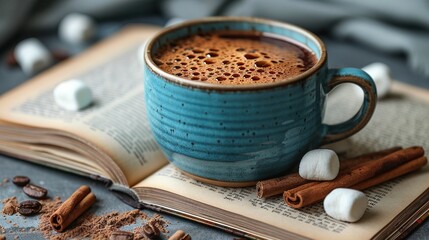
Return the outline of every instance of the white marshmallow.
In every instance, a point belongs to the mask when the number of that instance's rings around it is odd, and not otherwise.
[[[334,151],[338,154],[343,154],[347,152],[351,147],[352,146],[352,142],[350,138],[349,138],[336,142],[332,143],[321,146],[322,149],[330,149]]]
[[[368,73],[374,81],[376,85],[377,90],[378,98],[382,98],[389,92],[392,82],[392,80],[390,74],[390,69],[386,64],[378,62],[377,62],[366,66],[361,69]]]
[[[90,88],[83,82],[79,80],[73,79],[61,83],[54,89],[53,93],[56,104],[62,108],[72,111],[77,111],[86,107],[91,104],[92,100],[92,92]]]
[[[95,22],[88,16],[78,13],[73,13],[68,15],[62,19],[59,25],[59,35],[61,39],[65,41],[70,43],[75,44],[83,43],[89,40],[94,36],[96,28]]]
[[[332,217],[338,220],[350,222],[355,222],[359,220],[364,214],[368,204],[368,200],[365,194],[359,191],[353,189],[341,188],[337,188],[332,191],[325,197],[324,202],[324,209],[327,214]]]
[[[299,175],[303,178],[311,180],[331,180],[335,178],[338,174],[340,165],[338,156],[335,152],[329,149],[317,149],[308,152],[304,155],[300,163],[299,168]]]
[[[50,52],[38,39],[34,38],[29,38],[18,43],[14,51],[15,57],[22,69],[26,74],[33,74],[39,72],[53,63],[53,59]]]
[[[169,19],[165,25],[165,27],[167,27],[177,24],[181,23],[187,20],[180,18],[172,18],[170,19]]]

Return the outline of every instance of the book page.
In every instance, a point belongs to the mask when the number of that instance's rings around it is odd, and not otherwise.
[[[143,73],[140,59],[138,57],[138,48],[145,39],[159,29],[152,27],[141,27],[133,28],[97,45],[81,55],[40,75],[34,79],[11,91],[0,99],[0,119],[20,124],[66,131],[74,134],[94,144],[114,160],[126,176],[129,185],[133,185],[162,166],[167,162],[151,134],[146,117],[144,100],[143,83]],[[93,93],[94,101],[91,106],[78,112],[64,110],[55,104],[52,92],[56,85],[61,82],[72,78],[79,79],[85,82],[91,89]]]
[[[387,224],[416,198],[429,187],[429,167],[427,166],[416,172],[390,181],[364,191],[369,199],[369,205],[362,219],[355,223],[347,223],[335,220],[324,213],[322,202],[299,210],[291,208],[284,204],[281,197],[266,199],[257,199],[255,187],[241,188],[225,188],[208,185],[195,181],[184,175],[170,164],[139,184],[138,187],[148,187],[157,188],[172,192],[188,198],[244,216],[264,222],[269,224],[310,238],[321,239],[369,239]],[[354,155],[400,145],[406,147],[413,145],[421,145],[427,150],[429,146],[429,139],[427,135],[429,128],[426,118],[429,114],[429,108],[428,104],[408,99],[398,95],[394,95],[380,102],[372,119],[366,128],[351,138],[354,145],[348,154]]]

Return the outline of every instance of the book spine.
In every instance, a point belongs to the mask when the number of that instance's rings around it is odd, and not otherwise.
[[[141,209],[145,208],[141,202],[139,200],[137,193],[133,190],[127,186],[119,184],[111,184],[109,188],[110,191],[118,198],[126,204],[134,208]]]
[[[89,174],[88,177],[93,180],[98,181],[102,183],[103,183],[106,188],[110,188],[111,187],[113,183],[112,180],[109,179],[98,175],[93,174]]]
[[[411,233],[417,229],[424,223],[427,218],[429,218],[429,211],[428,209],[425,213],[416,220],[404,231],[399,235],[397,239],[400,240],[404,239]]]
[[[146,203],[142,201],[140,201],[140,205],[141,209],[147,209],[158,212],[173,215],[182,218],[187,219],[191,221],[196,222],[212,227],[217,228],[221,230],[247,239],[255,240],[262,239],[255,236],[251,235],[250,235],[242,231],[234,229],[223,224],[208,220],[202,219],[204,218],[199,217],[176,210],[161,206]]]

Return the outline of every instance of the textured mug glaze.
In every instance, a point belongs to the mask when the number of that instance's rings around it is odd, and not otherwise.
[[[347,68],[337,69],[328,69],[325,48],[319,38],[307,31],[289,24],[263,19],[233,17],[215,17],[186,22],[166,29],[154,36],[146,45],[144,53],[144,77],[146,106],[150,125],[156,140],[169,160],[181,170],[203,178],[228,182],[242,182],[259,180],[277,176],[286,172],[309,150],[317,147],[322,143],[334,142],[354,134],[366,125],[373,113],[376,101],[376,90],[372,79],[364,72],[358,69]],[[252,30],[284,36],[297,42],[314,52],[318,60],[315,66],[296,77],[272,83],[248,85],[232,85],[212,84],[185,79],[169,74],[159,69],[153,61],[152,56],[160,46],[179,38],[202,32],[228,30]],[[335,125],[322,125],[326,95],[334,86],[350,81],[360,86],[364,91],[364,101],[358,113],[348,121]]]

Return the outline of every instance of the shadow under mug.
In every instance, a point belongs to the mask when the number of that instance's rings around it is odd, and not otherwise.
[[[159,32],[147,42],[144,52],[144,78],[146,107],[151,129],[158,143],[167,157],[176,167],[198,179],[219,185],[243,186],[255,181],[269,178],[284,174],[294,166],[306,152],[323,144],[334,142],[350,136],[364,127],[372,116],[376,103],[376,89],[373,81],[363,70],[351,68],[328,69],[325,46],[317,36],[299,27],[285,23],[262,19],[239,17],[214,17],[190,21],[176,25]],[[216,30],[251,30],[283,36],[299,43],[313,52],[318,60],[314,66],[298,76],[277,82],[248,85],[231,85],[213,84],[181,78],[163,71],[154,62],[153,56],[161,46],[187,36]],[[338,85],[347,82],[360,86],[364,92],[364,101],[359,111],[348,121],[334,125],[326,125],[322,123],[325,106],[325,99],[328,92]]]

